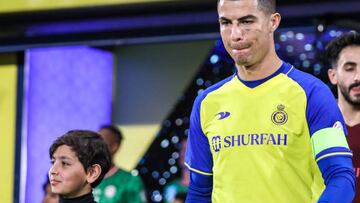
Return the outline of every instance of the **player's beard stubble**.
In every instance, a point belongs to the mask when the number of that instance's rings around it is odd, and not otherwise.
[[[352,96],[350,95],[352,88],[360,88],[360,83],[352,83],[348,88],[345,86],[341,84],[339,84],[340,91],[346,101],[350,104],[356,108],[360,109],[360,94],[356,94]]]

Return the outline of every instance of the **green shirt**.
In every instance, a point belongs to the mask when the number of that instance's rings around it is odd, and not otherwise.
[[[101,183],[93,190],[93,194],[95,199],[98,203],[145,203],[146,199],[144,190],[144,186],[139,176],[134,176],[130,173],[126,171],[119,169],[111,176],[103,179]]]

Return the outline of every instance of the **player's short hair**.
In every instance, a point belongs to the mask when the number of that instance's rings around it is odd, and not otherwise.
[[[104,141],[98,133],[92,131],[84,130],[72,130],[61,136],[56,139],[51,146],[49,152],[50,158],[53,158],[53,155],[59,146],[65,145],[69,146],[75,153],[81,163],[86,171],[95,164],[99,164],[101,168],[101,173],[97,180],[90,185],[93,187],[95,187],[100,183],[111,166],[111,155],[108,147]]]
[[[349,46],[360,46],[360,34],[355,32],[348,32],[338,37],[333,40],[326,46],[326,50],[325,55],[333,69],[334,68],[337,66],[337,64],[339,57],[340,54],[343,49]]]
[[[113,125],[102,125],[100,128],[100,130],[105,129],[110,131],[115,138],[117,143],[120,145],[123,139],[123,135],[121,131],[120,132],[119,128]]]
[[[258,9],[266,13],[267,14],[272,14],[276,12],[276,0],[257,0],[258,4]],[[228,0],[231,1],[239,1],[237,0]],[[221,0],[218,0],[218,4],[220,1]]]

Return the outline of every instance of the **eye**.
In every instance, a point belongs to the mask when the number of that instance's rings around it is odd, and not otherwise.
[[[230,22],[225,20],[220,20],[220,25],[221,25],[225,26],[230,24]]]
[[[346,68],[345,66],[345,71],[348,71],[349,72],[354,70],[354,67],[352,66],[347,66]]]
[[[349,72],[354,71],[358,65],[356,62],[353,62],[349,61],[351,62],[346,62],[343,66],[344,71]]]
[[[67,166],[72,165],[70,163],[66,162],[63,161],[62,164],[63,166]]]
[[[55,162],[55,160],[53,159],[49,162],[53,165]]]
[[[251,20],[245,20],[241,22],[243,23],[242,24],[248,25],[253,23],[253,21]]]

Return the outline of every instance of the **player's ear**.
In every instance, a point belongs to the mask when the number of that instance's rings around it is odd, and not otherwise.
[[[92,166],[88,168],[87,173],[87,182],[91,183],[90,184],[96,181],[100,175],[102,170],[100,165],[99,164],[96,164],[92,165]]]
[[[328,71],[328,76],[330,81],[333,85],[337,85],[338,82],[337,79],[336,69],[334,68],[330,68]]]
[[[281,15],[278,13],[273,13],[272,15],[271,13],[270,20],[270,31],[271,33],[275,32],[275,30],[279,27],[281,19]]]

